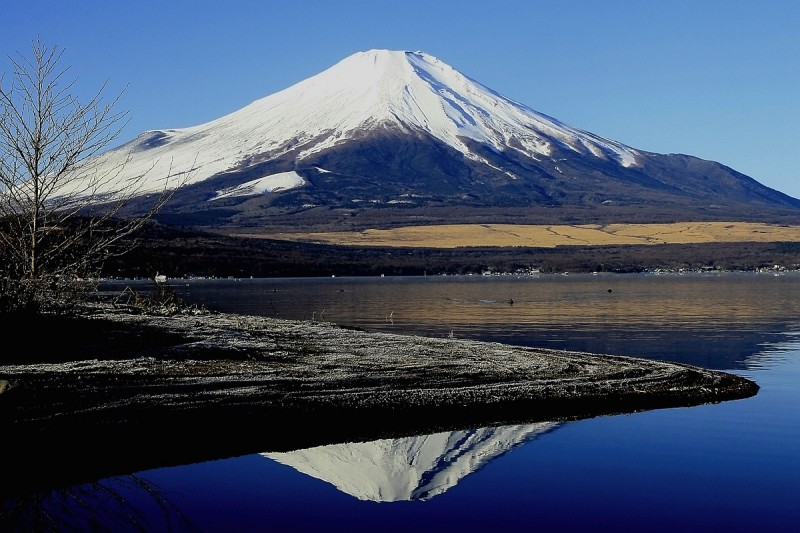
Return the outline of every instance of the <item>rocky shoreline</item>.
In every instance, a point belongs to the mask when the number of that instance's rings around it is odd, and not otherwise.
[[[158,465],[256,452],[288,450],[306,446],[464,428],[550,420],[567,420],[660,408],[696,405],[750,397],[758,392],[758,384],[739,376],[685,365],[634,358],[511,346],[498,343],[365,332],[324,323],[202,312],[183,312],[168,316],[134,313],[132,308],[96,304],[80,322],[94,327],[83,339],[75,326],[64,337],[65,360],[0,366],[0,415],[12,456],[57,462],[62,473],[64,453],[86,473],[109,474],[119,462],[119,453],[131,456],[126,464],[130,471]],[[101,460],[111,452],[115,459]]]

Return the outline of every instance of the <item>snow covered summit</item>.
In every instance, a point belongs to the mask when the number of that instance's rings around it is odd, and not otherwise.
[[[510,147],[530,156],[549,156],[557,144],[586,155],[613,159],[626,166],[636,163],[636,150],[571,127],[502,96],[474,81],[433,56],[420,52],[371,50],[353,54],[323,72],[279,92],[258,100],[237,111],[210,122],[189,128],[148,131],[109,155],[123,159],[132,150],[133,158],[126,166],[128,172],[147,172],[152,177],[150,191],[159,191],[163,185],[160,179],[171,169],[173,173],[192,170],[190,183],[202,181],[222,172],[241,170],[267,157],[274,158],[300,147],[294,159],[299,164],[310,155],[332,147],[376,127],[397,128],[400,132],[417,130],[428,133],[471,159],[485,160],[469,150],[463,139],[470,139],[499,151]],[[149,171],[155,159],[157,165]]]
[[[330,227],[344,219],[357,223],[359,217],[380,208],[383,224],[422,223],[475,222],[478,211],[486,222],[531,221],[531,215],[543,210],[535,219],[580,221],[637,220],[660,221],[715,216],[728,220],[750,216],[756,204],[760,210],[800,210],[800,202],[720,164],[683,155],[650,153],[573,127],[498,94],[431,55],[421,52],[371,50],[351,55],[322,72],[210,122],[187,128],[150,131],[103,155],[105,168],[123,168],[120,179],[146,174],[143,193],[163,190],[166,175],[183,174],[188,180],[164,211],[171,219],[183,223],[201,220],[203,226],[228,229],[297,226]]]

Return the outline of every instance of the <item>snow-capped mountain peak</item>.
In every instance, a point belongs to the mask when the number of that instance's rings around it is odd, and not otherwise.
[[[273,137],[288,139],[297,137],[310,139],[323,132],[334,132],[331,136],[302,153],[300,157],[333,145],[343,136],[370,125],[390,124],[419,128],[466,154],[470,151],[459,138],[466,137],[502,150],[514,139],[531,152],[549,155],[553,142],[559,142],[578,152],[588,151],[595,155],[616,157],[622,164],[629,165],[635,161],[635,151],[623,145],[577,130],[504,97],[474,81],[435,57],[421,52],[371,50],[351,55],[323,72],[280,92],[257,101],[235,113],[208,124],[213,127],[251,122],[253,129],[269,126]],[[293,113],[284,113],[286,103],[293,107]]]
[[[222,172],[240,171],[250,164],[296,150],[297,162],[377,126],[426,132],[474,160],[483,160],[465,144],[465,138],[501,151],[513,147],[529,156],[548,156],[556,145],[579,153],[616,161],[625,167],[636,163],[637,151],[626,146],[571,127],[502,96],[469,78],[435,57],[422,52],[371,50],[353,54],[324,71],[276,93],[257,100],[233,113],[195,127],[149,131],[106,155],[110,162],[125,163],[125,177],[146,172],[151,178],[146,189],[153,191],[163,189],[163,175],[189,172],[189,183],[197,183]]]
[[[242,228],[278,228],[314,225],[325,230],[371,212],[359,224],[368,224],[377,208],[382,225],[404,225],[410,220],[457,223],[504,220],[563,220],[589,222],[636,219],[671,220],[714,216],[751,219],[755,203],[762,213],[797,213],[799,202],[719,163],[679,154],[660,154],[636,149],[565,124],[497,93],[425,52],[370,50],[353,54],[320,73],[212,121],[192,127],[149,131],[86,166],[97,174],[116,176],[100,194],[137,184],[137,195],[181,186],[160,214],[175,221],[199,223],[204,227],[237,231]]]

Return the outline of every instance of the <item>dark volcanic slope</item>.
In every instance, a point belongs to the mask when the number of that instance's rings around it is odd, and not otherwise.
[[[668,155],[640,152],[638,166],[624,167],[614,162],[557,148],[552,157],[535,159],[511,148],[499,152],[473,142],[469,146],[487,162],[475,162],[426,133],[404,134],[382,131],[331,148],[297,162],[289,154],[239,171],[226,173],[181,190],[158,217],[161,222],[221,229],[226,231],[255,230],[338,229],[445,223],[500,222],[523,224],[548,223],[668,222],[689,220],[758,221],[797,223],[800,219],[800,200],[791,198],[721,164],[685,155]],[[237,183],[288,170],[294,170],[306,180],[305,187],[253,196],[207,201],[216,191]]]

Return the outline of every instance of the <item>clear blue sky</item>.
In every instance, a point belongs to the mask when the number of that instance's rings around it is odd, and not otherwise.
[[[491,0],[395,0],[231,0],[223,1],[157,0],[2,0],[0,15],[0,70],[8,71],[7,53],[27,52],[34,37],[65,49],[64,64],[79,81],[77,91],[86,97],[108,79],[108,97],[125,90],[118,107],[131,115],[120,141],[126,141],[149,129],[187,127],[214,119],[322,71],[352,53],[374,48],[426,51],[501,94],[569,124],[644,150],[665,153],[683,153],[721,162],[787,194],[800,198],[800,0]]]

